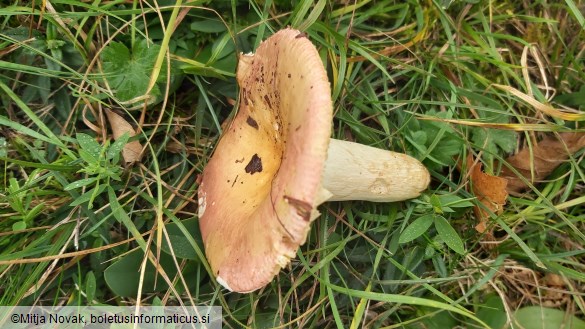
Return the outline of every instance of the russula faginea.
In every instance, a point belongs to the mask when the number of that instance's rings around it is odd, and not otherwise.
[[[240,105],[236,115],[221,137],[211,158],[204,169],[198,193],[200,227],[208,261],[218,282],[230,291],[249,292],[265,286],[296,254],[298,248],[305,242],[311,223],[319,214],[315,208],[325,201],[364,200],[379,202],[399,201],[416,197],[428,186],[430,179],[429,173],[419,161],[409,156],[354,143],[330,139],[332,123],[332,104],[328,78],[317,50],[304,34],[297,30],[285,29],[273,35],[261,44],[254,55],[241,55],[238,66],[237,79],[240,89]]]

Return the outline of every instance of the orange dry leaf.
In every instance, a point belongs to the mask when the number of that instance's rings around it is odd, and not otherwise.
[[[131,137],[136,135],[134,128],[121,116],[114,112],[110,110],[106,109],[105,112],[111,127],[114,139],[116,140],[120,137],[126,133]],[[126,163],[132,163],[140,160],[140,156],[142,151],[142,145],[137,141],[131,141],[126,144],[122,150],[122,155]]]
[[[548,136],[531,148],[526,147],[516,154],[507,158],[506,161],[511,165],[531,183],[542,181],[545,178],[558,166],[568,159],[570,155],[585,147],[585,133],[561,133],[556,136]],[[525,182],[507,167],[503,167],[499,176],[508,180],[507,192],[521,192],[527,188]]]
[[[503,207],[506,202],[508,194],[506,190],[507,179],[487,174],[482,171],[482,166],[479,162],[474,164],[473,158],[469,155],[467,159],[467,164],[469,172],[469,176],[471,181],[472,192],[485,207],[475,206],[474,211],[476,217],[479,221],[475,228],[479,233],[484,233],[487,227],[488,220],[491,213],[499,214],[503,211]]]
[[[568,159],[570,155],[585,147],[585,133],[561,133],[556,136],[546,137],[531,148],[526,147],[516,154],[507,158],[506,161],[528,180],[533,183],[541,181],[545,178],[558,166]],[[484,233],[491,213],[500,214],[503,210],[508,194],[525,190],[527,186],[524,181],[507,167],[503,167],[499,177],[483,173],[481,163],[475,164],[470,154],[467,159],[467,164],[471,179],[472,192],[485,207],[474,207],[474,213],[479,222],[475,228],[479,233]]]

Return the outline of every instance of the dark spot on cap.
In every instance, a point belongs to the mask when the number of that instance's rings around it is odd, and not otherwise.
[[[243,156],[242,159],[238,160],[237,158],[235,161],[235,163],[242,163],[243,162],[245,158]]]
[[[313,89],[313,85],[312,86],[311,84],[310,89]]]
[[[243,88],[241,93],[241,97],[242,97],[245,104],[245,105],[249,105],[248,97],[247,92],[248,91],[244,88]]]
[[[272,102],[271,104],[270,99],[268,95],[264,95],[264,99],[270,108],[272,109],[273,108],[272,106]]]
[[[289,72],[288,74],[288,78],[291,78],[291,74]]]
[[[254,154],[249,162],[246,166],[245,168],[245,172],[250,174],[253,175],[253,174],[258,172],[262,172],[263,169],[262,165],[262,161],[260,157],[256,154]]]
[[[259,129],[258,123],[250,116],[249,115],[246,121],[247,124],[256,129]]]

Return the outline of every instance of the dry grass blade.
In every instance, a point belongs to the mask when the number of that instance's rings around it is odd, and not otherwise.
[[[506,91],[522,100],[528,104],[532,106],[537,110],[547,115],[552,117],[557,118],[568,121],[581,121],[585,120],[585,113],[581,112],[577,113],[568,113],[557,109],[549,105],[540,102],[534,98],[510,86],[495,84],[493,86],[499,89]]]
[[[487,128],[504,130],[513,131],[541,131],[545,132],[558,131],[562,129],[569,129],[549,124],[541,124],[519,123],[496,123],[475,121],[469,120],[453,119],[449,119],[433,117],[419,114],[415,114],[418,119],[438,122],[442,122],[465,126]]]

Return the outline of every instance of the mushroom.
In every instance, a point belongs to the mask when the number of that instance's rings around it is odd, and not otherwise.
[[[328,77],[316,49],[303,32],[288,28],[273,35],[260,45],[255,54],[240,55],[236,78],[240,87],[239,110],[225,130],[203,172],[198,192],[198,215],[207,258],[217,282],[231,291],[250,292],[267,285],[278,272],[294,258],[300,245],[304,244],[312,221],[320,215],[316,207],[325,201],[362,200],[381,202],[393,202],[417,197],[428,186],[430,179],[427,169],[417,160],[409,156],[345,141],[330,139],[332,124],[332,105]]]

